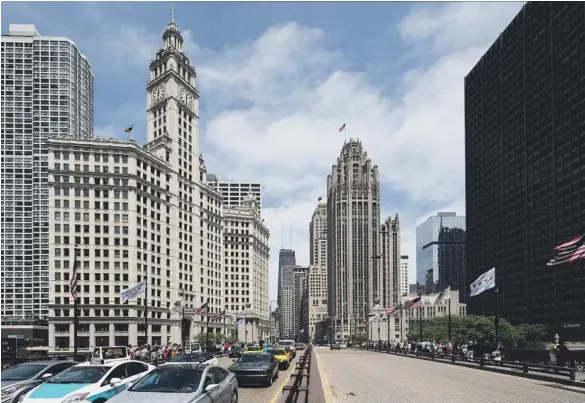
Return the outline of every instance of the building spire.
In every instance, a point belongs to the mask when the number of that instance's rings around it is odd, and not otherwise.
[[[175,12],[174,1],[172,1],[171,4],[171,24],[174,24],[175,22]]]

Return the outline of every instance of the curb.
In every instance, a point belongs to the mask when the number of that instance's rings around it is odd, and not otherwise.
[[[542,374],[517,372],[513,370],[508,370],[490,366],[482,367],[476,364],[461,362],[453,362],[440,359],[433,359],[426,357],[418,356],[420,357],[414,357],[407,355],[383,352],[383,354],[413,359],[423,360],[437,363],[446,364],[481,370],[490,372],[536,380],[563,384],[567,386],[572,386],[581,388],[585,388],[585,382],[577,381],[571,381],[570,379],[554,378],[550,376]],[[361,351],[368,351],[374,353],[382,353],[377,351],[363,350]]]

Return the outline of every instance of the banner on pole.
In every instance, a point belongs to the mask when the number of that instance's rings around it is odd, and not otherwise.
[[[479,277],[472,283],[470,285],[470,297],[473,297],[479,295],[485,291],[496,287],[496,268],[494,267],[484,273]]]
[[[140,296],[144,296],[146,292],[146,283],[147,282],[143,281],[128,289],[122,291],[121,296],[122,302],[126,302],[129,300],[136,298]]]

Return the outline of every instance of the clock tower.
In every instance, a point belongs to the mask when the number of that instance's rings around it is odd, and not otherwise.
[[[199,181],[199,94],[196,84],[196,70],[183,51],[183,38],[174,19],[174,4],[171,21],[163,34],[163,47],[157,51],[156,58],[150,62],[150,77],[146,88],[147,92],[147,131],[148,143],[153,146],[152,151],[161,158],[173,164],[180,176],[188,180]]]

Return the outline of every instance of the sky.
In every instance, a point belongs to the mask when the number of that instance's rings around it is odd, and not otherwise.
[[[346,122],[347,138],[359,138],[373,163],[379,166],[381,180],[382,220],[398,212],[401,224],[402,254],[410,255],[410,282],[415,282],[415,226],[439,211],[453,211],[465,215],[464,128],[464,78],[524,4],[514,2],[466,3],[354,3],[312,2],[293,3],[175,2],[175,18],[185,40],[184,49],[197,70],[197,83],[200,90],[200,145],[208,171],[227,179],[262,183],[263,217],[271,232],[270,299],[276,299],[279,248],[295,248],[298,264],[309,264],[309,223],[319,197],[326,197],[326,179],[343,146],[344,134],[337,129]],[[146,142],[146,85],[149,63],[162,43],[162,34],[171,18],[171,2],[2,2],[2,33],[7,33],[9,23],[35,24],[42,35],[70,37],[88,58],[94,75],[95,111],[95,132],[96,136],[128,138],[122,129],[134,124],[133,138],[140,143]]]

